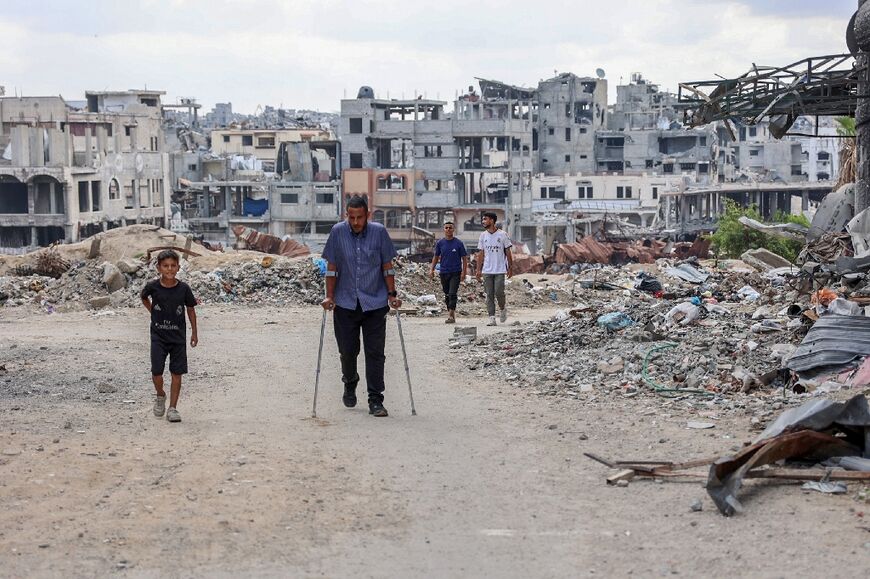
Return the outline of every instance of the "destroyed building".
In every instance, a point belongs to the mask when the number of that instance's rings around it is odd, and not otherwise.
[[[102,230],[133,223],[165,224],[169,216],[169,166],[165,150],[161,117],[161,91],[131,90],[127,91],[88,91],[84,102],[77,103],[58,97],[0,97],[0,247],[8,251],[49,244],[56,241],[73,242]]]
[[[210,243],[231,244],[236,240],[234,229],[240,227],[281,237],[290,235],[304,243],[322,244],[332,225],[339,220],[338,197],[339,185],[338,144],[328,131],[320,129],[228,129],[211,131],[211,150],[180,151],[173,154],[174,208],[172,230],[184,233],[191,233]]]

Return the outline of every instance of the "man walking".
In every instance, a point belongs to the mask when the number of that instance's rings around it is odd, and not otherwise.
[[[444,322],[450,324],[455,323],[455,314],[458,298],[458,290],[460,283],[466,276],[468,263],[467,251],[463,242],[454,236],[455,228],[453,222],[447,221],[443,227],[445,236],[436,243],[434,254],[430,269],[430,277],[434,278],[436,265],[440,262],[440,277],[449,317]]]
[[[512,277],[512,256],[510,250],[512,244],[506,233],[496,227],[497,214],[491,212],[485,212],[482,217],[482,224],[486,230],[480,235],[478,246],[478,252],[476,261],[478,266],[476,276],[479,281],[483,278],[485,292],[487,297],[487,309],[490,319],[486,326],[496,326],[495,311],[495,304],[497,300],[500,311],[500,320],[503,324],[507,318],[505,291],[505,276]]]
[[[360,350],[360,332],[362,332],[369,408],[369,414],[378,417],[385,417],[389,415],[383,404],[386,321],[389,306],[398,309],[402,303],[397,296],[392,260],[397,254],[384,225],[368,222],[369,213],[366,199],[355,194],[347,203],[346,220],[333,226],[322,254],[327,263],[326,284],[326,297],[321,304],[324,309],[333,311],[334,330],[340,356],[344,389],[343,402],[349,409],[357,405],[356,390],[360,377],[357,371],[357,361]]]

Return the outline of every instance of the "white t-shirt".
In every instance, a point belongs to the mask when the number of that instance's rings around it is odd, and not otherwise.
[[[484,261],[482,271],[483,274],[505,274],[507,271],[507,260],[505,251],[513,245],[506,233],[499,229],[492,233],[485,231],[481,233],[478,244],[478,250],[484,250]]]

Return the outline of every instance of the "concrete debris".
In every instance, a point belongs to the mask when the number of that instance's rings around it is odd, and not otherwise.
[[[103,263],[102,281],[103,283],[110,294],[125,288],[127,284],[127,279],[117,267],[109,263]]]
[[[763,248],[760,248],[752,250],[748,250],[741,255],[741,260],[762,272],[767,272],[779,268],[788,268],[792,266],[790,262],[777,254]]]

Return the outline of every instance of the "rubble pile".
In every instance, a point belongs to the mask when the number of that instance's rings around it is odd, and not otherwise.
[[[418,315],[436,315],[445,310],[442,287],[437,273],[434,278],[429,276],[429,263],[416,263],[399,257],[396,261],[396,283],[398,292],[409,308],[416,308]],[[505,289],[509,308],[532,308],[544,305],[573,304],[571,293],[572,278],[568,276],[550,276],[539,274],[526,274],[507,279]],[[484,315],[486,311],[486,300],[483,284],[471,276],[459,288],[457,313],[465,316]]]
[[[797,292],[788,288],[781,277],[766,279],[755,273],[694,269],[708,278],[704,283],[695,284],[662,274],[662,289],[654,292],[628,289],[606,291],[587,289],[577,291],[579,302],[545,321],[530,323],[480,339],[461,354],[468,368],[481,376],[494,377],[542,395],[560,395],[593,401],[599,396],[657,395],[680,398],[698,406],[721,406],[734,411],[748,406],[763,413],[782,406],[769,405],[768,396],[779,396],[786,386],[800,393],[820,386],[807,381],[796,386],[784,365],[808,331],[812,321],[805,313],[814,313],[807,295],[801,304]],[[599,271],[599,282],[625,287],[624,270],[609,268]],[[653,276],[647,273],[638,277],[638,286],[648,285]],[[671,273],[674,269],[660,262],[659,269]]]
[[[318,264],[310,259],[294,259],[247,252],[182,260],[178,278],[190,285],[194,293],[202,303],[235,303],[253,305],[294,305],[317,304],[322,300],[324,292],[323,280]],[[97,258],[74,262],[58,279],[37,275],[0,277],[0,305],[12,306],[36,304],[48,311],[111,307],[141,307],[139,293],[146,282],[157,276],[153,264],[146,264],[140,259],[121,259],[113,263]]]

